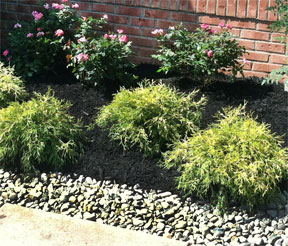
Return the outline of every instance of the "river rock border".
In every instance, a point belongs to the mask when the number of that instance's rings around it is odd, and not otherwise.
[[[217,209],[213,208],[207,204],[192,201],[188,198],[184,201],[178,196],[167,191],[152,190],[148,191],[140,189],[139,185],[132,186],[115,184],[110,181],[101,182],[91,178],[77,175],[65,175],[58,173],[42,174],[38,177],[32,179],[29,183],[25,182],[17,175],[0,169],[0,207],[5,203],[13,203],[30,208],[34,208],[98,222],[129,229],[138,230],[157,235],[184,241],[189,245],[246,245],[273,245],[277,246],[288,245],[288,205],[284,206],[288,200],[288,193],[284,191],[282,199],[285,203],[274,203],[252,215],[236,209],[227,214],[220,216]]]

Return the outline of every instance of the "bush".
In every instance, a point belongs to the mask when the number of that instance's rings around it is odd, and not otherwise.
[[[39,170],[62,170],[63,168],[76,162],[79,155],[83,152],[83,148],[85,141],[79,121],[75,123],[74,118],[67,113],[70,104],[57,100],[50,91],[45,95],[36,94],[37,98],[21,104],[17,102],[13,103],[7,108],[0,110],[0,162],[4,168],[11,169],[17,169],[26,173],[33,173]]]
[[[3,63],[0,62],[0,108],[6,107],[11,102],[20,100],[24,99],[27,95],[27,94],[25,90],[23,81],[18,77],[14,75],[14,69],[11,67],[5,67]]]
[[[207,100],[203,97],[198,101],[194,100],[198,91],[194,91],[187,96],[163,84],[148,84],[142,83],[140,87],[132,90],[122,89],[115,96],[111,104],[102,108],[96,122],[101,127],[110,128],[110,137],[114,140],[120,140],[121,145],[126,149],[135,146],[139,147],[147,155],[154,155],[166,150],[168,145],[198,130],[202,114],[202,110]]]
[[[210,82],[213,76],[219,73],[219,70],[230,68],[234,77],[240,72],[244,76],[242,69],[243,66],[238,61],[245,51],[244,46],[239,46],[238,42],[234,39],[229,31],[232,27],[223,23],[220,23],[218,28],[212,28],[208,25],[204,24],[191,33],[181,25],[174,27],[169,27],[169,32],[165,34],[162,29],[155,30],[151,33],[157,35],[157,39],[160,44],[160,49],[157,55],[153,55],[153,57],[159,60],[162,65],[159,71],[163,71],[167,73],[171,71],[190,76],[199,81]]]
[[[64,2],[60,4],[55,3],[50,6],[49,4],[45,4],[42,12],[33,11],[31,15],[34,19],[29,22],[23,23],[17,23],[14,25],[14,29],[9,35],[9,56],[6,55],[12,65],[15,65],[16,72],[26,79],[39,74],[53,71],[61,64],[65,69],[65,56],[63,53],[63,42],[67,42],[73,35],[78,19],[76,16],[76,11],[69,2]],[[63,32],[59,32],[60,29]]]
[[[133,80],[133,76],[127,71],[134,66],[128,59],[129,55],[132,53],[131,48],[131,42],[128,43],[127,36],[123,34],[123,30],[118,30],[118,34],[114,34],[112,33],[99,36],[98,32],[91,32],[93,24],[100,26],[106,21],[106,18],[96,19],[90,17],[81,20],[81,24],[75,37],[77,41],[65,46],[70,50],[70,54],[68,56],[69,63],[68,67],[73,67],[73,73],[75,74],[76,78],[80,80],[83,85],[96,87],[102,90],[110,89],[110,87],[115,87],[119,90],[120,85],[129,85]]]
[[[246,114],[244,110],[245,105],[234,109],[226,108],[223,114],[218,115],[218,122],[213,124],[206,130],[200,132],[182,142],[179,142],[172,151],[165,153],[164,158],[164,166],[168,168],[177,167],[182,173],[178,180],[178,187],[183,190],[186,195],[196,195],[202,198],[209,198],[223,208],[229,204],[236,202],[245,203],[252,207],[259,203],[263,203],[269,200],[277,189],[277,185],[283,178],[287,176],[288,160],[288,154],[287,149],[282,149],[280,138],[271,133],[267,125],[258,123],[253,119],[252,115]]]

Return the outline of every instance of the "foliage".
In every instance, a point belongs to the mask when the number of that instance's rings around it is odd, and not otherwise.
[[[204,24],[191,33],[181,25],[174,27],[170,27],[168,33],[164,34],[163,30],[159,29],[152,32],[153,34],[157,35],[157,39],[160,44],[160,49],[157,55],[153,55],[153,57],[159,60],[162,64],[160,71],[169,72],[171,71],[178,72],[185,75],[192,75],[197,81],[206,80],[206,82],[211,81],[213,75],[219,73],[219,69],[227,68],[231,68],[234,78],[239,71],[244,76],[242,69],[242,67],[238,61],[245,51],[244,46],[239,46],[236,40],[232,39],[231,33],[229,31],[232,27],[223,23],[221,23],[218,28],[211,29],[209,25]]]
[[[14,25],[14,29],[9,35],[9,43],[11,56],[9,56],[10,61],[15,67],[16,72],[24,78],[29,78],[36,75],[54,70],[58,65],[65,64],[65,57],[63,54],[63,46],[62,42],[67,41],[72,37],[73,30],[75,29],[78,18],[76,16],[75,9],[73,9],[67,1],[61,4],[53,4],[54,7],[45,4],[46,8],[44,8],[42,12],[33,11],[32,14],[34,20],[27,23],[17,23]],[[60,37],[56,33],[57,30],[62,30],[64,35]]]
[[[80,123],[75,121],[73,117],[68,114],[69,103],[65,103],[55,98],[49,89],[46,95],[36,94],[36,98],[21,104],[17,102],[12,103],[9,107],[5,108],[0,111],[0,162],[4,168],[11,169],[17,169],[27,174],[35,172],[39,170],[61,170],[66,166],[74,164],[79,156],[83,151],[85,141]]]
[[[23,81],[18,77],[14,75],[14,69],[11,67],[5,67],[3,63],[0,62],[0,108],[8,106],[11,102],[20,100],[24,99],[27,95],[24,85]]]
[[[107,89],[107,87],[111,87],[114,82],[119,89],[119,85],[126,85],[133,80],[133,76],[126,71],[134,65],[127,59],[132,52],[130,47],[132,42],[127,42],[127,36],[122,34],[123,30],[118,30],[119,34],[106,34],[103,36],[99,36],[98,32],[91,32],[93,24],[95,24],[99,27],[106,22],[106,18],[97,19],[89,18],[82,19],[82,22],[75,37],[77,41],[70,44],[66,45],[66,49],[70,49],[70,54],[66,57],[70,62],[68,66],[73,67],[73,72],[77,78],[86,86],[94,86],[103,89]]]
[[[275,15],[279,15],[279,19],[276,21],[270,26],[272,30],[276,31],[280,31],[283,27],[285,30],[285,37],[283,36],[279,39],[282,43],[286,43],[286,47],[288,47],[288,42],[287,38],[288,30],[288,0],[275,0],[275,5],[271,7],[268,8],[268,10],[272,11]],[[288,87],[288,67],[284,65],[281,69],[272,71],[269,76],[262,81],[262,84],[271,84],[275,83],[278,84],[283,79]],[[288,63],[288,58],[287,60],[287,65]]]
[[[197,131],[202,115],[202,110],[206,103],[206,99],[203,97],[198,101],[194,100],[198,91],[194,91],[186,96],[175,89],[170,88],[163,84],[148,83],[147,81],[141,84],[139,88],[129,90],[123,88],[115,96],[111,104],[103,107],[96,121],[99,126],[105,128],[109,128],[110,136],[113,140],[120,140],[121,145],[126,149],[135,146],[139,147],[147,155],[154,155],[166,150],[168,145],[189,135]]]
[[[182,173],[178,180],[178,187],[183,190],[186,195],[196,195],[202,198],[209,198],[223,208],[234,202],[246,203],[252,207],[257,204],[267,201],[274,193],[277,189],[277,185],[283,178],[287,176],[288,160],[288,154],[287,149],[281,149],[282,140],[279,137],[272,134],[268,126],[263,123],[261,124],[255,121],[251,114],[245,113],[245,106],[240,106],[234,109],[228,108],[224,109],[224,113],[218,115],[218,122],[213,124],[206,130],[197,133],[193,136],[181,142],[177,143],[174,149],[164,154],[164,160],[163,165],[168,168],[177,167]]]

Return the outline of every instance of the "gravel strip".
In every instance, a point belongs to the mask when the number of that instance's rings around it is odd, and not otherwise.
[[[23,181],[20,177],[10,172],[0,169],[0,207],[5,203],[11,203],[30,208],[35,208],[83,219],[90,220],[134,230],[140,230],[145,232],[179,240],[186,241],[188,245],[246,245],[288,245],[288,193],[284,191],[278,202],[273,203],[251,215],[236,208],[223,216],[219,215],[218,210],[200,202],[193,202],[188,198],[184,201],[178,196],[167,191],[153,190],[148,191],[140,189],[139,185],[132,186],[114,184],[110,181],[98,182],[94,179],[80,175],[64,175],[60,173],[41,174],[28,183]]]

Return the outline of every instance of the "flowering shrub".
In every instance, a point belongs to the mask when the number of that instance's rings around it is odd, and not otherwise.
[[[181,74],[193,76],[194,79],[199,80],[203,79],[207,82],[211,81],[212,76],[218,73],[220,69],[231,68],[233,77],[239,72],[244,76],[242,69],[242,65],[238,62],[239,57],[241,57],[245,51],[244,47],[238,45],[237,41],[232,39],[229,30],[232,29],[231,25],[226,25],[221,22],[217,28],[212,28],[206,24],[202,24],[201,28],[197,28],[195,32],[190,32],[181,25],[174,27],[170,27],[168,33],[165,34],[162,29],[157,29],[152,32],[157,38],[160,44],[160,49],[157,55],[153,55],[153,57],[159,60],[162,64],[160,71],[168,72],[173,71],[181,73]]]
[[[86,86],[95,86],[101,89],[106,89],[115,86],[118,88],[120,84],[125,85],[131,81],[133,77],[126,71],[134,65],[128,61],[128,57],[132,52],[130,48],[132,42],[128,42],[127,36],[123,34],[123,30],[118,30],[117,34],[111,33],[100,36],[92,30],[93,23],[100,26],[106,22],[107,16],[105,16],[98,20],[91,17],[82,19],[80,26],[75,36],[77,41],[75,42],[69,43],[64,47],[69,50],[69,55],[66,57],[69,62],[69,66],[73,67],[73,72],[77,78]]]
[[[202,198],[207,198],[218,204],[222,208],[234,202],[238,202],[245,203],[251,206],[266,202],[274,195],[277,190],[277,185],[287,176],[288,160],[288,149],[281,148],[282,140],[273,134],[267,125],[258,123],[253,117],[245,112],[245,106],[240,106],[234,109],[228,108],[224,109],[224,114],[218,114],[218,122],[211,125],[208,129],[195,134],[191,137],[181,142],[177,143],[174,149],[164,154],[164,166],[168,168],[176,167],[182,173],[178,180],[178,187],[184,191],[186,195],[196,195]]]
[[[189,135],[198,130],[202,116],[202,111],[206,103],[206,97],[201,97],[197,102],[195,98],[198,91],[194,91],[186,96],[175,89],[170,88],[163,84],[147,83],[139,85],[140,87],[132,90],[122,89],[115,96],[111,104],[102,108],[96,122],[101,127],[108,128],[110,132],[110,137],[114,140],[119,140],[121,144],[125,149],[133,147],[138,147],[147,155],[157,155],[168,148],[168,145]]]
[[[18,77],[14,75],[14,69],[11,67],[5,67],[3,63],[0,62],[0,108],[7,107],[11,102],[21,100],[25,98],[28,95],[25,90],[23,81]]]
[[[79,122],[75,122],[74,118],[68,114],[70,104],[57,100],[49,90],[46,95],[42,95],[36,94],[36,98],[21,104],[17,102],[12,103],[9,107],[0,110],[0,163],[7,169],[17,169],[26,173],[32,173],[40,170],[44,171],[60,170],[75,163],[82,152],[85,141],[82,128]]]
[[[283,28],[285,28],[285,35],[286,37],[282,36],[282,37],[278,39],[283,43],[286,43],[286,47],[288,47],[288,42],[287,38],[288,32],[288,0],[276,0],[274,6],[268,8],[268,10],[272,11],[275,15],[279,15],[279,19],[272,24],[271,27],[272,30],[278,31]],[[288,66],[286,65],[281,68],[277,70],[273,70],[268,77],[263,80],[261,84],[270,84],[274,83],[278,84],[282,79],[285,79],[285,82],[288,87]],[[288,54],[288,49],[285,50],[287,50],[286,55]],[[288,65],[288,57],[287,59],[287,63]]]
[[[16,72],[25,78],[28,78],[41,73],[54,70],[58,66],[65,63],[65,55],[63,55],[63,43],[74,35],[72,30],[75,29],[77,21],[75,10],[71,4],[67,1],[62,1],[62,4],[54,3],[51,5],[45,4],[42,12],[33,11],[32,14],[34,20],[28,23],[17,23],[14,25],[14,29],[9,36],[9,56],[5,55],[15,67]]]

